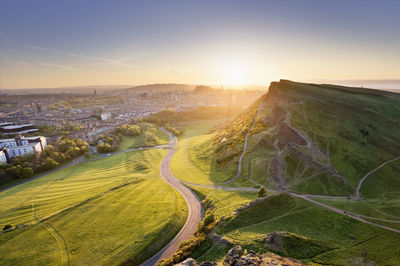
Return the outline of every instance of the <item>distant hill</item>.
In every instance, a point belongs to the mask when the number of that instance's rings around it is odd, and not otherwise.
[[[189,91],[194,90],[195,86],[196,85],[181,84],[170,83],[166,84],[152,84],[136,86],[122,89],[114,92],[118,93],[122,93],[120,94],[127,93],[133,93],[154,92],[162,92],[185,91]]]
[[[63,93],[84,94],[92,94],[95,89],[97,93],[102,93],[120,89],[128,87],[131,85],[94,85],[92,86],[75,86],[67,87],[45,88],[40,88],[18,89],[1,89],[0,94],[18,95],[33,94],[59,94]]]

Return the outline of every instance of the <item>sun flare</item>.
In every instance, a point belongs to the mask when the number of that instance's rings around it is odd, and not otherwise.
[[[231,61],[225,63],[222,68],[222,83],[226,85],[231,85],[236,86],[245,85],[249,83],[250,82],[249,77],[249,69],[248,64],[242,61]]]

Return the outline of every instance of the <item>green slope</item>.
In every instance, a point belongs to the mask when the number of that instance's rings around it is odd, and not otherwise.
[[[216,184],[220,186],[265,186],[270,196],[230,215],[223,210],[233,210],[246,202],[237,198],[237,191],[224,190],[217,194],[215,190],[196,187],[207,199],[223,203],[213,205],[215,214],[224,213],[225,219],[218,224],[213,232],[227,241],[222,241],[210,236],[194,255],[197,261],[220,261],[232,245],[242,245],[245,249],[260,252],[268,251],[299,259],[305,262],[332,265],[396,265],[400,263],[399,234],[354,219],[345,213],[338,213],[291,195],[285,191],[308,195],[312,199],[361,217],[367,221],[399,230],[400,225],[399,201],[400,197],[400,94],[382,91],[329,85],[306,84],[283,80],[271,84],[269,92],[233,120],[226,122],[212,133],[212,147],[206,150],[215,157],[215,170],[231,179],[238,168],[238,160],[244,145],[244,137],[255,119],[255,125],[249,134],[248,143],[243,160],[240,178],[231,184]],[[195,147],[190,147],[188,152],[193,154],[192,161],[199,160],[201,156],[194,153]],[[278,240],[270,244],[267,239],[273,236]],[[356,188],[360,186],[358,198]],[[222,200],[231,197],[232,201]],[[197,138],[202,139],[202,135],[198,134]]]
[[[336,195],[353,196],[360,180],[369,172],[383,163],[400,156],[400,94],[374,90],[327,85],[305,84],[282,80],[271,84],[269,92],[263,96],[260,114],[249,139],[249,144],[243,163],[243,171],[241,177],[273,189],[281,188],[307,194]],[[247,111],[220,130],[214,139],[218,167],[222,168],[237,162],[238,155],[243,144],[243,137],[257,110],[257,102],[247,110]],[[397,178],[400,171],[400,159],[386,165],[368,177],[361,187],[360,194],[364,197],[399,197],[400,179]]]
[[[87,265],[119,264],[129,259],[137,265],[155,253],[171,240],[184,224],[187,213],[187,207],[183,198],[159,176],[159,167],[161,160],[166,155],[166,150],[158,149],[117,154],[95,161],[81,163],[0,193],[0,223],[4,226],[5,224],[20,225],[17,229],[0,233],[0,265],[38,264]]]

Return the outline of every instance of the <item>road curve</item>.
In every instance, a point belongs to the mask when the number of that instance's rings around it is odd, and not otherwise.
[[[169,135],[171,146],[175,147],[169,150],[167,155],[164,158],[161,163],[160,169],[160,173],[166,182],[178,191],[184,198],[187,204],[188,208],[188,216],[186,221],[184,225],[177,235],[162,249],[152,257],[143,263],[144,266],[149,266],[156,265],[159,260],[170,256],[178,249],[178,245],[183,241],[188,239],[196,232],[198,223],[202,220],[203,212],[200,201],[198,198],[192,191],[177,180],[173,175],[170,170],[170,162],[176,151],[176,138],[173,137],[171,133],[163,129],[161,129]]]

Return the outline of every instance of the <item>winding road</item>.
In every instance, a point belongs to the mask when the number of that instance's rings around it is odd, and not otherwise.
[[[178,248],[179,244],[183,241],[187,240],[196,232],[198,223],[201,221],[203,215],[203,211],[200,200],[198,198],[190,189],[185,186],[174,177],[170,170],[170,162],[176,151],[177,142],[175,137],[169,132],[162,128],[163,131],[168,134],[170,140],[170,144],[172,147],[168,152],[161,163],[160,173],[164,180],[181,194],[184,198],[187,204],[188,208],[188,216],[186,221],[184,225],[177,235],[162,249],[152,257],[143,263],[144,266],[149,266],[156,265],[159,260],[168,257],[174,253]]]

